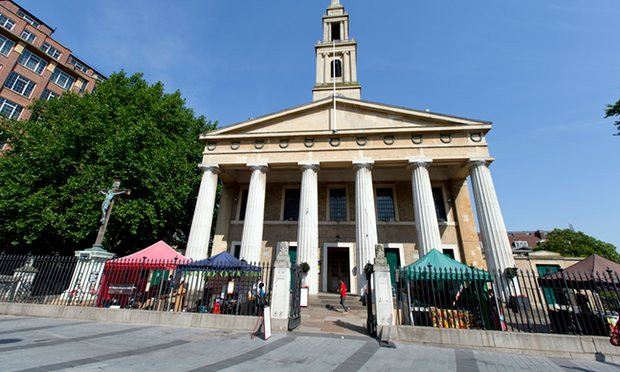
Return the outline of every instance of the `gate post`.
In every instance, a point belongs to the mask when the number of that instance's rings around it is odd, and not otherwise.
[[[375,244],[375,255],[373,281],[375,293],[376,313],[376,318],[377,326],[386,326],[395,325],[394,310],[390,272],[389,265],[385,256],[383,244]]]
[[[274,278],[271,299],[271,310],[273,319],[289,319],[290,298],[291,265],[288,250],[289,250],[288,243],[284,242],[280,242],[278,245],[278,249],[276,259],[274,265]]]

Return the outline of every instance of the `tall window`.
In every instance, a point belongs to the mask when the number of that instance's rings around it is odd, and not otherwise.
[[[395,207],[393,189],[391,188],[377,188],[376,191],[377,217],[379,221],[387,222],[396,221],[395,211]]]
[[[15,24],[15,22],[11,19],[4,15],[5,14],[0,13],[0,26],[1,26],[9,30],[12,30]]]
[[[342,77],[342,64],[341,60],[337,59],[334,59],[331,64],[331,77],[333,78],[337,78]]]
[[[49,80],[66,90],[70,89],[73,84],[75,80],[74,78],[63,72],[58,69],[56,69]]]
[[[243,189],[241,192],[241,197],[239,215],[239,220],[243,221],[245,218],[246,211],[248,198],[248,189]]]
[[[24,50],[18,61],[18,63],[39,74],[41,74],[47,65],[46,61],[27,50]]]
[[[38,28],[39,24],[33,17],[28,14],[27,14],[21,10],[20,9],[17,13],[17,15],[25,20],[33,26]]]
[[[24,40],[30,43],[32,43],[35,41],[36,37],[36,35],[26,29],[24,29],[21,34],[20,37]]]
[[[298,221],[299,215],[300,191],[300,189],[284,189],[284,203],[283,220],[288,221]]]
[[[5,37],[1,35],[0,36],[0,53],[3,55],[8,56],[12,48],[15,44],[14,42]]]
[[[87,73],[88,69],[85,65],[75,58],[72,57],[70,60],[70,63],[78,70],[84,73]]]
[[[43,100],[49,101],[50,100],[57,97],[58,95],[55,93],[47,89],[46,88],[42,94],[40,99]]]
[[[8,118],[13,119],[18,119],[23,109],[23,107],[15,103],[0,97],[0,113]]]
[[[11,72],[5,82],[4,86],[26,97],[29,97],[36,84],[32,81],[26,78],[25,77],[14,72]]]
[[[447,215],[445,205],[442,188],[437,187],[439,188],[432,188],[432,192],[438,221],[447,221]]]
[[[56,59],[59,59],[61,55],[61,52],[56,48],[46,42],[39,48],[47,54]]]
[[[341,26],[340,22],[332,22],[331,25],[331,29],[332,41],[337,41],[341,40],[341,36],[340,29],[341,31]]]
[[[329,188],[329,221],[347,221],[347,205],[346,188]]]

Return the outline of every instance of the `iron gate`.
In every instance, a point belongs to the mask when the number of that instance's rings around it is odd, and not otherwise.
[[[291,273],[291,284],[292,282],[291,291],[291,296],[289,316],[288,326],[288,330],[291,331],[298,327],[301,322],[301,308],[300,304],[301,290],[302,275],[303,271],[300,265],[296,265]]]
[[[366,279],[366,293],[362,294],[366,297],[367,317],[367,326],[368,334],[372,337],[376,337],[377,333],[377,326],[375,317],[373,311],[373,305],[372,292],[373,294],[372,285],[372,276],[374,272],[374,268],[372,264],[368,263],[364,268]]]

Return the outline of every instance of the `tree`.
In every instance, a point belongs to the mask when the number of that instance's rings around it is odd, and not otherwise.
[[[620,100],[613,104],[614,105],[608,104],[606,109],[605,112],[606,114],[605,118],[607,118],[616,116],[620,116]],[[617,127],[618,133],[614,134],[620,136],[620,119],[615,121],[614,125]]]
[[[606,243],[588,235],[568,229],[555,229],[548,234],[546,240],[538,245],[537,250],[545,250],[559,253],[563,256],[576,257],[584,257],[595,254],[605,257],[616,262],[620,262],[620,254],[616,251],[616,247],[610,243]]]
[[[36,101],[32,107],[32,116],[26,121],[2,121],[0,131],[11,149],[0,156],[0,251],[22,253],[69,253],[92,246],[97,232],[103,197],[98,191],[109,187],[115,178],[121,179],[123,187],[131,189],[131,195],[116,198],[104,244],[107,249],[120,254],[142,248],[161,239],[173,244],[184,244],[190,225],[201,175],[197,165],[201,160],[203,146],[198,139],[200,133],[215,126],[202,117],[196,117],[178,92],[166,94],[162,83],[150,85],[138,74],[130,76],[120,71],[98,86],[95,91],[82,97],[72,93],[47,101]]]

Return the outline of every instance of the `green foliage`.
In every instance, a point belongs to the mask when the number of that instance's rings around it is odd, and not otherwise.
[[[93,92],[82,97],[71,93],[49,101],[38,101],[33,105],[31,118],[26,121],[2,121],[0,131],[12,148],[0,158],[0,251],[24,253],[67,253],[92,246],[97,233],[103,196],[97,191],[111,187],[114,178],[121,179],[122,187],[132,189],[131,196],[117,196],[109,223],[104,247],[119,254],[145,247],[161,239],[173,244],[184,244],[191,220],[201,175],[197,167],[204,147],[198,140],[199,134],[215,126],[201,117],[197,118],[178,92],[166,94],[161,83],[150,85],[138,74],[129,76],[122,72],[113,75]]]
[[[607,107],[605,111],[606,115],[605,118],[607,118],[615,116],[620,116],[620,100],[615,103],[615,104],[611,105],[607,105]],[[620,135],[620,119],[615,121],[614,125],[616,126],[618,131],[619,132],[614,135]]]
[[[305,273],[309,272],[310,268],[309,264],[306,262],[304,262],[300,264],[301,267],[301,271],[302,269],[303,273]]]
[[[559,253],[563,256],[576,257],[586,257],[592,254],[597,254],[607,258],[616,262],[620,262],[620,256],[616,250],[615,246],[609,243],[605,243],[582,232],[578,232],[568,229],[555,229],[548,234],[547,238],[543,243],[539,244],[536,250],[545,250]]]

